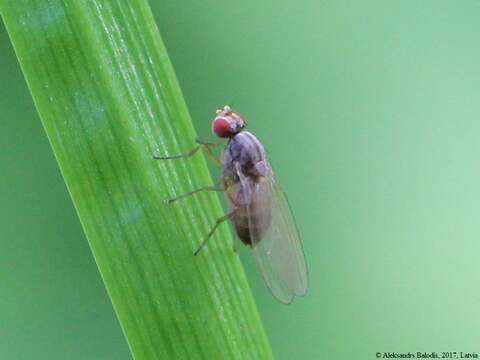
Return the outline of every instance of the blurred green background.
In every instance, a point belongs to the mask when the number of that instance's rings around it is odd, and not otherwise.
[[[311,284],[308,296],[287,307],[278,303],[269,295],[246,252],[241,254],[277,359],[374,359],[377,351],[480,351],[480,291],[478,257],[480,253],[480,121],[480,49],[478,45],[480,3],[474,0],[374,1],[218,1],[188,2],[152,0],[152,6],[200,137],[210,138],[210,122],[216,107],[234,101],[235,108],[247,115],[250,129],[264,141],[290,201],[303,237],[310,268]],[[0,30],[0,161],[2,172],[0,179],[0,359],[16,360],[25,359],[131,359],[129,352],[29,94],[2,23]]]

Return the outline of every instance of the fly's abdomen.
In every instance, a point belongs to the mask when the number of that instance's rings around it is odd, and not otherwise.
[[[258,203],[253,202],[248,205],[244,205],[238,206],[232,219],[237,234],[244,244],[251,245],[259,241],[260,241],[269,228],[271,221],[271,212],[261,207]]]

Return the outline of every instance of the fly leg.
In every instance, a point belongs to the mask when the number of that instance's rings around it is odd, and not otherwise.
[[[199,145],[201,147],[203,146],[205,150],[207,155],[217,166],[221,166],[222,165],[221,162],[217,156],[213,153],[212,148],[216,148],[220,143],[218,141],[214,143],[203,142],[202,140],[198,139],[196,139],[196,141]]]
[[[218,165],[222,165],[220,161],[213,153],[212,148],[217,147],[220,143],[218,142],[212,143],[201,141],[203,140],[195,139],[198,145],[191,150],[186,153],[170,156],[153,156],[154,159],[159,160],[170,160],[183,158],[187,158],[191,157],[201,149],[205,149],[208,157]]]
[[[214,233],[218,227],[220,225],[225,221],[229,219],[234,216],[236,210],[235,209],[233,210],[227,214],[217,219],[214,225],[210,231],[207,236],[202,242],[198,248],[194,253],[194,256],[198,255],[201,249],[205,246],[207,242],[211,237]]]
[[[177,197],[166,200],[168,201],[166,202],[170,204],[176,201],[195,194],[201,192],[207,191],[214,192],[220,192],[225,191],[225,188],[221,186],[206,186],[208,187],[203,187],[184,194],[180,195]]]

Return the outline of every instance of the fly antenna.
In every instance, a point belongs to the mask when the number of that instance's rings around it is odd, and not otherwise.
[[[232,109],[234,108],[235,98],[232,98],[232,99],[228,104],[231,109]]]

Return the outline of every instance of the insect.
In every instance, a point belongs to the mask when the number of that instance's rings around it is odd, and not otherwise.
[[[286,304],[291,303],[295,297],[305,295],[308,287],[308,272],[300,237],[286,198],[275,177],[262,144],[252,133],[245,131],[246,121],[240,113],[233,111],[228,105],[217,111],[212,123],[212,130],[218,137],[229,139],[223,151],[221,185],[201,188],[168,200],[172,202],[203,191],[223,191],[231,211],[217,220],[194,254],[197,255],[214,233],[218,226],[227,220],[231,220],[237,235],[243,243],[251,248],[256,262],[266,284],[275,298]],[[199,149],[204,148],[209,156],[215,159],[212,149],[219,144],[197,141],[198,145],[188,153],[174,156],[153,157],[160,160],[167,160],[192,157]]]

